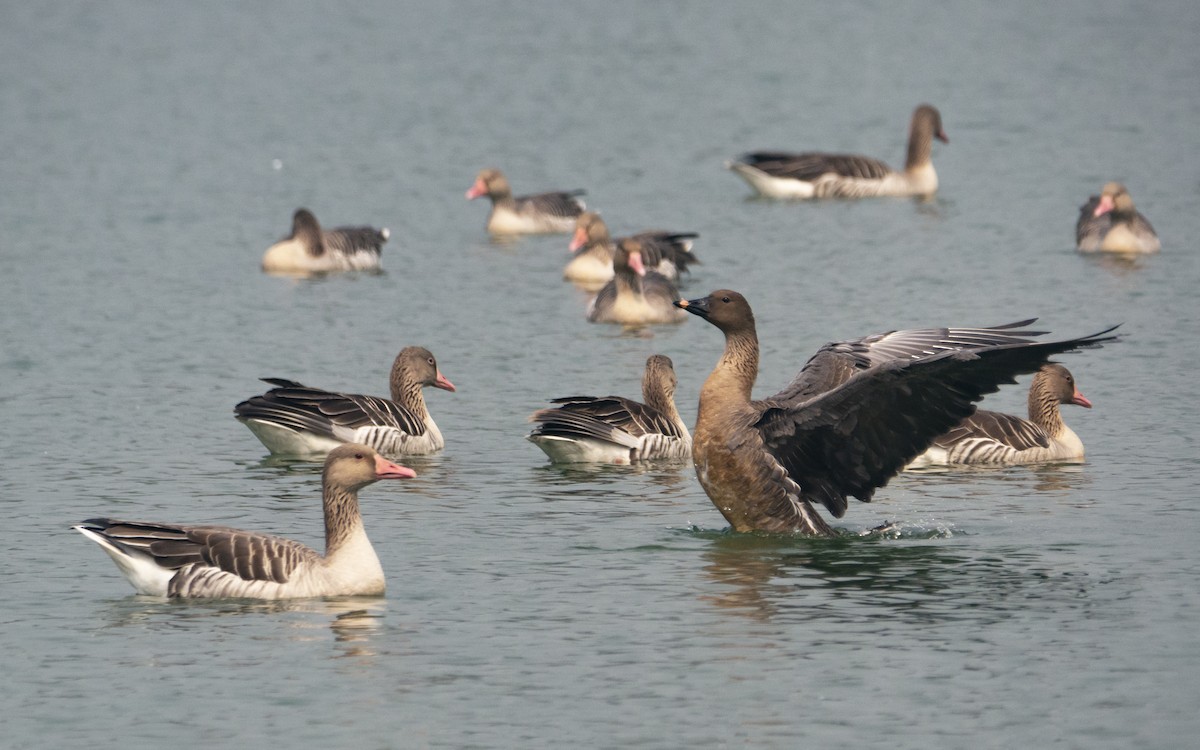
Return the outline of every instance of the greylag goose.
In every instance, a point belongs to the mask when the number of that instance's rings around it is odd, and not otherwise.
[[[1072,374],[1060,364],[1046,364],[1036,374],[1031,384],[1028,397],[1028,420],[1011,415],[979,409],[946,433],[936,438],[930,448],[909,464],[909,468],[950,464],[1008,465],[1075,460],[1084,458],[1084,449],[1081,439],[1062,421],[1059,404],[1073,404],[1089,408],[1093,405],[1076,387]]]
[[[837,518],[844,516],[850,495],[865,501],[940,435],[974,411],[974,403],[1015,376],[1036,370],[1053,354],[1095,346],[1112,339],[1110,329],[1086,337],[1039,343],[1027,337],[1043,333],[1019,329],[1033,320],[990,328],[949,328],[897,331],[823,345],[785,389],[762,401],[750,400],[758,369],[759,347],[752,310],[742,294],[720,289],[703,298],[677,301],[680,307],[710,322],[725,334],[724,353],[702,387],[692,453],[698,478],[708,496],[736,531],[794,532],[814,536],[834,536],[834,530],[813,508],[821,503]]]
[[[733,170],[761,195],[776,198],[855,198],[885,196],[932,196],[938,189],[938,178],[931,160],[933,138],[949,143],[943,130],[939,111],[931,105],[922,104],[913,111],[910,127],[907,154],[904,171],[897,172],[881,161],[865,156],[816,152],[799,153],[781,152],[751,152],[726,163],[727,168]]]
[[[294,212],[291,235],[268,248],[262,260],[262,269],[268,272],[302,274],[357,270],[379,270],[382,247],[391,234],[387,228],[377,229],[368,226],[340,227],[324,231],[314,216],[308,209],[300,208]]]
[[[363,443],[388,456],[428,454],[444,447],[443,437],[426,408],[421,387],[430,386],[453,392],[456,387],[441,374],[434,356],[426,348],[411,346],[402,350],[395,359],[390,374],[391,400],[365,395],[339,393],[308,387],[291,380],[268,378],[262,380],[278,387],[239,403],[235,408],[235,414],[273,454],[294,455],[323,454],[343,443]]]
[[[613,258],[614,278],[603,287],[589,305],[586,319],[591,322],[613,323],[631,326],[662,323],[679,323],[686,318],[686,313],[674,307],[674,301],[679,298],[678,291],[670,280],[654,271],[647,271],[643,259],[643,242],[633,238],[624,238],[618,242]]]
[[[1161,250],[1161,243],[1154,229],[1142,214],[1136,210],[1133,200],[1123,184],[1109,181],[1103,188],[1099,196],[1093,195],[1081,208],[1076,230],[1078,250],[1086,252],[1105,251],[1123,253],[1153,253]]]
[[[546,453],[554,463],[571,463],[590,462],[623,464],[660,459],[687,458],[691,453],[691,436],[676,407],[674,397],[677,382],[671,359],[662,355],[652,355],[647,360],[642,382],[643,403],[617,396],[598,397],[582,396],[560,398],[550,401],[560,406],[538,410],[530,418],[536,425],[527,437]]]
[[[615,248],[607,226],[603,219],[595,212],[586,211],[577,217],[576,227],[569,249],[575,254],[564,270],[564,279],[581,284],[602,284],[613,278],[613,259]],[[643,248],[643,261],[647,269],[656,271],[668,279],[675,280],[691,264],[699,262],[691,252],[693,241],[699,235],[695,233],[675,233],[657,230],[648,230],[631,236],[642,242]]]
[[[493,204],[486,226],[490,233],[497,235],[568,233],[573,230],[577,216],[585,209],[585,204],[577,197],[584,194],[583,190],[564,192],[550,192],[514,198],[507,179],[499,169],[483,169],[466,193],[466,198],[472,200],[487,195]]]
[[[140,594],[184,598],[236,598],[279,599],[333,596],[382,595],[386,587],[382,567],[364,529],[357,496],[359,490],[377,480],[414,477],[413,470],[385,460],[368,446],[351,444],[334,449],[326,458],[322,476],[326,544],[324,554],[289,539],[226,527],[173,524],[93,518],[72,527],[101,546]]]

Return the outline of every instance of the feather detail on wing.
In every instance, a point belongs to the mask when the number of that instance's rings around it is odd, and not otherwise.
[[[644,404],[617,396],[601,397],[576,396],[551,400],[559,407],[538,410],[529,419],[537,424],[532,434],[561,437],[573,439],[590,438],[608,441],[631,448],[640,447],[640,437],[649,434],[661,434],[675,438],[683,438],[682,433],[672,421]]]
[[[518,212],[533,212],[561,217],[575,217],[585,209],[585,203],[577,197],[586,193],[582,190],[560,192],[552,192],[516,198]]]
[[[286,582],[294,570],[302,563],[318,559],[317,553],[304,545],[284,538],[258,534],[220,526],[188,526],[99,518],[86,520],[80,525],[101,536],[113,546],[130,555],[147,557],[160,567],[172,570],[185,570],[192,576],[196,567],[211,567],[249,581]]]
[[[1023,451],[1035,448],[1048,448],[1050,439],[1042,428],[1030,421],[1013,415],[993,411],[977,410],[974,414],[964,420],[934,441],[933,445],[947,449],[965,440],[986,440],[998,443],[1017,451]]]
[[[393,401],[368,395],[335,393],[305,386],[296,382],[282,379],[264,378],[263,380],[277,387],[239,403],[235,408],[236,417],[244,420],[255,419],[295,430],[333,437],[337,428],[353,430],[365,427],[385,427],[398,429],[410,435],[420,435],[425,433],[425,423],[408,409]]]
[[[754,405],[762,411],[756,425],[767,450],[777,459],[803,491],[806,500],[821,502],[838,518],[845,513],[848,495],[865,501],[936,438],[975,412],[975,402],[1021,374],[1035,371],[1053,354],[1100,345],[1115,338],[1109,329],[1090,336],[1054,342],[1017,342],[973,350],[958,349],[921,357],[890,360],[858,373],[831,390],[791,401],[777,396]],[[965,329],[985,332],[997,329]]]
[[[880,179],[894,172],[887,164],[877,159],[856,155],[815,152],[805,153],[775,152],[755,152],[742,155],[738,161],[777,178],[793,179],[811,182],[830,174],[841,177],[863,179]]]

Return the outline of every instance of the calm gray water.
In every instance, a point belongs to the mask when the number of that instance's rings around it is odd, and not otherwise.
[[[1145,6],[1109,2],[944,4],[654,3],[369,3],[346,9],[288,3],[9,3],[0,30],[0,399],[3,513],[0,744],[14,748],[213,746],[486,748],[491,747],[1193,747],[1200,723],[1194,350],[1199,343],[1200,5],[1186,0]],[[731,535],[686,465],[560,471],[523,438],[526,415],[555,395],[637,393],[643,360],[656,351],[674,358],[686,418],[721,348],[720,333],[696,320],[638,336],[583,321],[584,295],[561,281],[565,236],[492,245],[482,230],[487,207],[462,199],[479,167],[502,166],[518,191],[583,187],[617,234],[658,226],[701,233],[689,297],[724,285],[745,292],[757,311],[764,351],[759,396],[777,391],[820,343],[900,326],[994,324],[1035,315],[1058,334],[1083,334],[1123,321],[1124,342],[1064,358],[1096,409],[1066,412],[1090,450],[1086,465],[903,475],[839,522],[851,532],[897,521],[891,538],[814,541]],[[272,375],[355,392],[384,393],[390,360],[406,344],[428,345],[460,392],[427,396],[448,443],[441,455],[408,461],[419,477],[363,492],[367,524],[390,580],[385,600],[280,603],[170,603],[136,596],[102,551],[67,527],[94,514],[224,523],[320,542],[318,465],[272,461],[230,410]],[[908,115],[921,100],[939,105],[951,143],[934,149],[943,187],[936,201],[791,204],[754,200],[721,161],[750,148],[851,150],[902,163]],[[392,228],[382,274],[297,281],[261,275],[257,261],[303,204],[327,224],[370,223]],[[1163,253],[1131,264],[1077,255],[1072,248],[1077,206],[1109,179],[1122,179],[1163,238]],[[1025,383],[990,398],[993,408],[1022,410]]]

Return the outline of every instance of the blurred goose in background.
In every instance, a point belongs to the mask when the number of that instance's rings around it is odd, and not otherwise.
[[[1080,460],[1084,458],[1084,447],[1079,437],[1062,421],[1059,404],[1075,404],[1090,409],[1093,405],[1076,387],[1072,374],[1060,364],[1046,364],[1035,375],[1028,394],[1028,420],[1016,416],[979,409],[946,433],[936,438],[930,448],[910,463],[909,468],[951,464],[1008,465],[1061,461]]]
[[[578,396],[551,400],[558,407],[539,410],[529,418],[536,425],[527,437],[546,453],[553,463],[593,462],[623,464],[660,459],[686,458],[690,455],[691,437],[675,406],[674,395],[677,381],[671,360],[664,355],[653,355],[647,359],[642,382],[643,403],[617,396],[598,397]]]
[[[1123,184],[1109,181],[1103,188],[1099,196],[1093,195],[1081,208],[1076,230],[1078,250],[1086,252],[1104,251],[1123,253],[1152,253],[1160,250],[1161,244],[1154,229],[1141,213],[1136,210],[1133,200]]]
[[[1037,370],[1054,354],[1097,346],[1115,338],[1107,330],[1085,337],[1043,343],[1029,339],[1043,332],[1019,330],[1033,319],[991,328],[940,328],[891,332],[823,345],[785,389],[765,400],[750,399],[758,371],[759,347],[753,313],[745,298],[732,290],[718,290],[703,298],[678,301],[680,307],[710,322],[725,334],[725,351],[702,387],[692,453],[698,479],[711,500],[736,531],[792,532],[813,536],[833,536],[837,534],[813,507],[822,504],[838,519],[847,511],[849,495],[866,502],[912,459],[927,449],[933,440],[975,411],[974,403],[1020,374]]]
[[[613,260],[614,278],[603,287],[589,305],[586,319],[591,322],[613,323],[631,326],[635,325],[682,322],[688,316],[672,304],[679,298],[678,290],[669,279],[654,271],[647,271],[643,259],[644,242],[634,238],[623,238],[617,244]]]
[[[586,211],[577,217],[576,227],[569,249],[575,254],[564,270],[564,279],[583,285],[601,285],[613,277],[613,261],[615,247],[607,226],[603,219],[595,212]],[[655,230],[636,233],[632,238],[641,241],[643,249],[643,262],[648,271],[652,270],[674,281],[691,264],[699,262],[691,252],[693,241],[699,235],[695,233],[677,233]]]
[[[932,196],[938,189],[938,179],[931,160],[933,138],[949,143],[943,129],[939,111],[931,105],[921,104],[912,114],[905,168],[899,173],[881,161],[866,156],[813,152],[802,153],[780,152],[751,152],[726,163],[726,167],[734,171],[762,196],[777,198],[855,198],[885,196]]]
[[[290,539],[220,526],[187,525],[94,518],[72,527],[101,546],[140,594],[184,598],[234,598],[279,599],[334,596],[382,595],[386,589],[382,566],[364,530],[357,494],[360,489],[378,480],[414,477],[413,470],[385,460],[368,446],[348,444],[331,451],[325,461],[322,478],[326,544],[324,554]]]
[[[306,274],[358,270],[379,270],[382,247],[391,234],[387,228],[377,229],[367,226],[346,226],[323,231],[314,214],[301,207],[294,213],[291,235],[268,248],[262,260],[262,269],[269,273]]]
[[[507,179],[499,169],[488,168],[481,171],[472,186],[466,193],[466,198],[472,200],[487,195],[493,204],[486,226],[489,232],[496,235],[559,233],[568,233],[574,230],[577,215],[585,210],[585,204],[578,197],[586,191],[550,192],[514,198]]]
[[[426,348],[411,346],[402,350],[395,359],[390,374],[391,400],[365,395],[331,392],[283,379],[267,378],[262,380],[278,387],[239,403],[235,408],[235,414],[273,454],[302,456],[325,453],[343,443],[362,443],[387,456],[426,454],[440,450],[444,445],[443,437],[426,408],[421,388],[428,386],[454,392],[456,387],[441,374],[434,356]]]

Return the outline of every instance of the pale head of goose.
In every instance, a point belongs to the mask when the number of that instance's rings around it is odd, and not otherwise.
[[[1043,391],[1059,403],[1077,405],[1091,409],[1093,404],[1077,389],[1073,376],[1067,368],[1059,364],[1052,363],[1043,366],[1036,375],[1030,389],[1030,401],[1034,400],[1036,391]]]
[[[913,134],[929,134],[925,137],[933,137],[944,143],[950,143],[943,129],[942,121],[939,110],[930,104],[921,104],[915,109],[912,117],[911,126]]]
[[[569,246],[570,252],[577,252],[583,248],[610,241],[610,236],[607,226],[598,213],[591,211],[585,211],[576,218],[576,228]]]
[[[1131,196],[1123,184],[1116,182],[1110,182],[1105,185],[1101,193],[1100,200],[1094,211],[1093,216],[1098,217],[1110,212],[1113,217],[1130,218],[1136,214],[1136,208]]]
[[[660,354],[650,355],[647,361],[643,375],[642,386],[643,398],[646,403],[658,408],[661,401],[672,402],[677,386],[677,377],[673,368],[673,362],[669,357]]]
[[[418,389],[424,386],[430,386],[452,392],[456,392],[456,387],[441,373],[434,355],[425,347],[411,346],[403,349],[395,358],[390,376],[394,401],[402,401],[396,390],[403,388],[403,384],[413,384]]]
[[[479,172],[475,181],[466,193],[465,197],[470,200],[487,195],[494,201],[512,196],[512,192],[505,176],[499,169],[491,168],[485,168]]]
[[[324,245],[321,226],[313,213],[305,208],[299,208],[294,211],[291,238],[300,241],[308,253],[312,255],[321,255],[324,250]]]
[[[366,445],[349,443],[332,450],[326,457],[323,474],[323,485],[355,492],[379,480],[416,477],[415,471],[387,460]]]
[[[646,271],[643,256],[643,244],[639,240],[632,238],[625,238],[618,242],[613,261],[614,271],[619,274],[622,270],[627,269],[640,277],[645,277]]]

